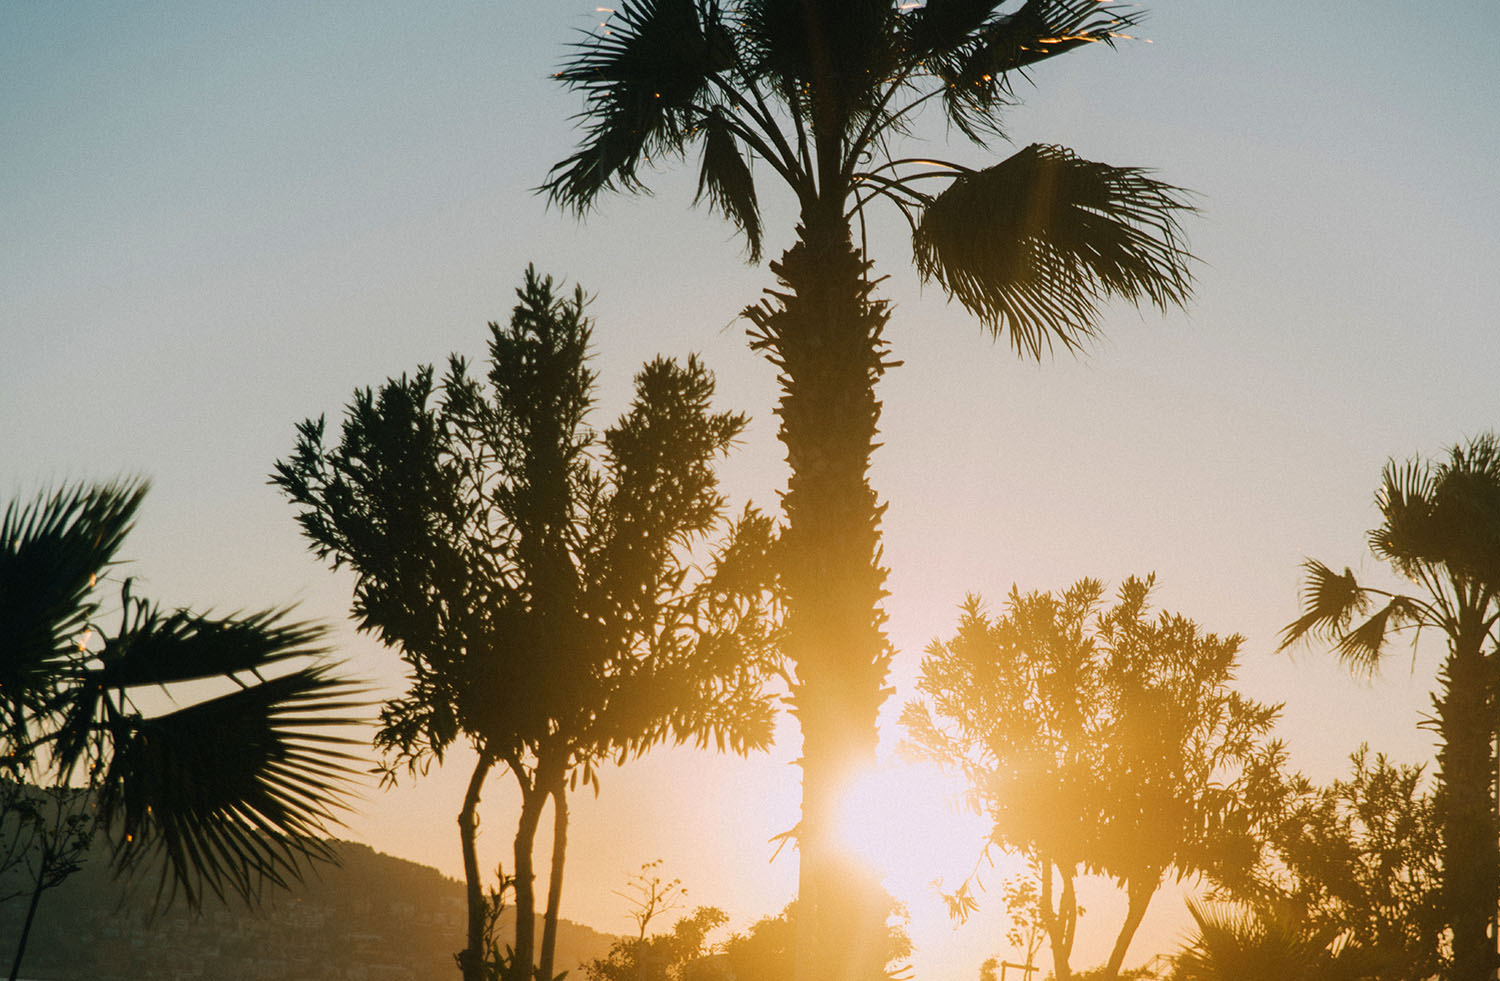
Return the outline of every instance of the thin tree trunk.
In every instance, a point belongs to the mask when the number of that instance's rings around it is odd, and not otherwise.
[[[30,897],[27,912],[19,938],[9,977],[10,981],[17,981],[22,961],[41,896],[46,888],[47,878],[51,862],[52,850],[44,832],[41,836],[42,851],[36,875],[36,881]]]
[[[476,843],[478,824],[477,812],[483,783],[496,759],[486,751],[481,751],[467,788],[458,822],[460,831],[467,904],[467,945],[459,955],[459,964],[464,981],[484,981],[484,972],[486,901],[478,865]]]
[[[513,858],[515,869],[514,889],[516,900],[515,942],[513,950],[512,974],[515,981],[532,981],[534,975],[535,927],[534,867],[533,860],[535,837],[540,817],[548,795],[538,779],[526,780],[518,769],[517,776],[522,785],[522,808],[514,841]]]
[[[1039,861],[1041,880],[1040,911],[1053,960],[1053,974],[1057,981],[1071,981],[1072,974],[1069,962],[1075,934],[1077,918],[1077,904],[1072,870],[1043,857]],[[1053,891],[1052,870],[1055,866],[1062,883],[1061,893],[1055,906],[1052,901]]]
[[[539,981],[553,981],[554,960],[567,840],[568,810],[566,800],[566,786],[559,781],[552,789],[551,795],[554,809],[553,838],[546,910],[544,916],[543,929],[538,968]]]
[[[1118,978],[1130,945],[1157,890],[1160,880],[1160,872],[1152,872],[1127,880],[1126,886],[1128,905],[1126,916],[1118,935],[1106,966],[1105,978],[1111,980]]]
[[[1439,797],[1441,804],[1443,840],[1443,903],[1452,935],[1453,981],[1493,981],[1496,971],[1496,943],[1490,929],[1500,897],[1500,860],[1497,856],[1497,835],[1491,778],[1496,769],[1489,710],[1492,698],[1482,651],[1483,633],[1473,625],[1461,625],[1440,680],[1440,694],[1433,699],[1443,743],[1438,754]]]
[[[850,243],[848,225],[838,210],[804,216],[797,243],[771,266],[785,288],[745,312],[753,325],[751,343],[779,369],[782,394],[777,411],[791,474],[783,501],[787,525],[781,541],[781,571],[787,599],[787,652],[796,668],[791,700],[802,731],[803,806],[797,836],[800,858],[795,971],[798,981],[871,981],[884,975],[888,902],[874,874],[843,847],[836,827],[840,797],[850,777],[875,762],[877,712],[886,695],[885,680],[890,656],[880,606],[886,572],[879,564],[880,506],[867,478],[880,412],[874,385],[885,368],[885,303],[872,299],[864,261]]]

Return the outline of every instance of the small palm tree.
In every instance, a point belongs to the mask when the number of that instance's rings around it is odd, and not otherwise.
[[[352,721],[356,690],[321,661],[323,627],[288,620],[283,610],[215,618],[185,610],[165,611],[134,594],[132,579],[122,581],[117,627],[105,627],[98,591],[147,491],[144,481],[63,489],[24,505],[12,501],[0,522],[0,767],[7,782],[86,788],[93,794],[87,823],[71,822],[79,836],[97,831],[107,837],[118,871],[155,873],[157,905],[181,897],[194,906],[208,896],[256,898],[266,882],[281,886],[300,874],[306,860],[332,857],[323,839],[346,799],[353,773],[345,748],[354,742],[329,730]],[[12,975],[18,967],[41,890],[56,881],[44,860],[35,884]],[[205,680],[233,683],[225,694],[192,699],[182,687]],[[166,690],[171,699],[152,698],[151,689]]]
[[[880,904],[850,885],[860,874],[836,849],[833,830],[840,785],[855,768],[872,763],[889,653],[883,630],[878,499],[867,478],[880,412],[874,385],[888,367],[885,302],[875,297],[863,245],[864,209],[879,198],[893,205],[911,226],[916,266],[1022,354],[1037,357],[1057,344],[1071,349],[1096,331],[1101,303],[1112,296],[1166,308],[1184,302],[1191,284],[1177,218],[1187,207],[1180,192],[1139,170],[1083,160],[1061,146],[1030,145],[988,169],[896,155],[894,148],[924,107],[937,105],[951,125],[983,148],[1001,140],[1000,116],[1014,101],[1013,81],[1034,64],[1074,48],[1111,44],[1141,18],[1138,11],[1091,0],[936,0],[625,0],[600,29],[586,36],[557,78],[585,95],[583,144],[550,172],[543,186],[552,201],[583,214],[608,190],[640,191],[643,167],[700,151],[699,196],[743,231],[750,261],[759,260],[764,239],[753,163],[770,169],[793,194],[800,210],[795,243],[771,267],[782,287],[748,310],[752,342],[780,371],[780,433],[792,471],[783,501],[787,523],[781,561],[788,606],[788,652],[797,669],[792,699],[802,731],[803,807],[797,834],[801,860],[798,977],[824,978],[879,930]],[[870,955],[849,976],[871,978],[882,973]]]
[[[1388,638],[1396,632],[1430,630],[1446,638],[1448,651],[1439,671],[1432,726],[1438,735],[1438,810],[1443,842],[1443,906],[1453,937],[1453,977],[1465,981],[1494,977],[1497,950],[1491,928],[1500,900],[1500,855],[1495,796],[1496,672],[1500,663],[1500,440],[1488,433],[1449,451],[1446,459],[1435,464],[1420,459],[1386,464],[1376,501],[1384,521],[1368,534],[1371,551],[1417,587],[1417,594],[1398,593],[1360,584],[1348,567],[1340,575],[1319,561],[1307,561],[1302,616],[1285,629],[1283,648],[1313,634],[1331,643],[1343,663],[1356,674],[1372,676],[1385,656]]]
[[[1333,955],[1330,948],[1335,938],[1330,932],[1310,932],[1282,919],[1227,905],[1208,906],[1189,899],[1187,907],[1196,925],[1196,936],[1175,956],[1172,981],[1334,981],[1363,977]]]

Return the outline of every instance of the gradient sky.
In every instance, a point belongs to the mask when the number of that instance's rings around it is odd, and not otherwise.
[[[127,552],[143,591],[163,602],[232,611],[298,602],[303,615],[331,620],[354,672],[395,684],[397,658],[347,627],[348,583],[314,561],[267,476],[305,416],[338,417],[352,390],[457,352],[482,356],[487,321],[506,318],[527,262],[594,293],[602,425],[623,409],[631,373],[649,356],[699,351],[719,374],[721,402],[756,418],[724,476],[735,499],[771,504],[786,475],[773,429],[774,373],[747,350],[739,311],[773,281],[767,269],[747,267],[727,224],[690,207],[696,160],[651,179],[655,197],[608,199],[584,222],[550,209],[531,191],[574,144],[578,100],[550,80],[569,44],[604,15],[581,3],[75,3],[0,3],[0,493],[25,496],[66,481],[143,473],[155,483]],[[1500,128],[1495,101],[1500,6],[1488,0],[1423,3],[1160,2],[1136,42],[1073,53],[1037,68],[1007,126],[1014,143],[1059,142],[1094,160],[1144,166],[1193,191],[1202,213],[1186,226],[1200,264],[1196,300],[1184,315],[1110,308],[1102,341],[1084,355],[1023,364],[913,274],[903,226],[889,213],[872,225],[872,253],[895,308],[889,337],[903,365],[881,383],[885,409],[873,480],[885,501],[896,712],[911,690],[923,646],[952,629],[963,594],[1060,587],[1088,574],[1111,582],[1155,570],[1158,602],[1216,631],[1245,634],[1243,688],[1286,705],[1281,732],[1298,767],[1328,780],[1362,740],[1404,762],[1430,759],[1431,743],[1419,729],[1435,658],[1397,648],[1382,679],[1362,686],[1318,650],[1276,654],[1277,630],[1296,615],[1300,563],[1306,555],[1378,575],[1363,545],[1382,462],[1441,448],[1500,423],[1496,313],[1500,308]],[[630,926],[616,890],[640,863],[659,858],[696,901],[725,906],[738,929],[790,899],[796,866],[767,841],[796,821],[795,728],[787,724],[775,754],[747,761],[673,750],[604,774],[601,798],[576,801],[563,915],[612,932]],[[457,758],[444,773],[386,794],[371,786],[347,833],[380,849],[460,873],[455,823],[467,763]],[[919,978],[972,978],[984,956],[1006,951],[993,900],[961,930],[948,926],[930,898],[910,896]],[[1130,961],[1172,946],[1183,919],[1179,898],[1162,894]],[[484,836],[491,866],[509,849],[512,795],[496,781],[486,798]],[[1076,965],[1103,960],[1114,924],[1102,898],[1083,921]],[[790,203],[764,183],[770,256],[791,242]],[[913,152],[984,161],[930,120]]]

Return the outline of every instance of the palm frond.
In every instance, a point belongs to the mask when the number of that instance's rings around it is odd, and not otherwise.
[[[996,14],[997,9],[1004,5],[1003,0],[929,0],[921,6],[903,13],[899,25],[906,45],[908,58],[917,61],[953,53],[974,42],[977,34]]]
[[[1434,522],[1435,473],[1423,460],[1413,459],[1400,464],[1390,460],[1382,470],[1381,484],[1376,495],[1376,502],[1384,520],[1381,526],[1368,532],[1369,547],[1376,555],[1388,561],[1409,576],[1423,563],[1440,562],[1445,543],[1438,540],[1439,527]]]
[[[933,20],[943,22],[944,29],[926,42],[933,45],[921,54],[925,68],[944,82],[944,104],[951,123],[977,143],[984,144],[989,135],[998,133],[997,110],[1008,104],[1011,89],[1009,74],[1084,44],[1099,43],[1110,45],[1145,17],[1141,10],[1089,0],[1030,0],[1011,13],[989,15],[975,25],[975,16],[984,5],[970,0],[951,0],[938,4],[928,3],[924,11],[937,7]],[[991,12],[1002,4],[991,3]]]
[[[762,230],[755,186],[749,166],[741,154],[734,136],[716,113],[704,119],[703,130],[705,134],[698,189],[694,204],[706,196],[711,207],[719,210],[745,235],[749,262],[756,265],[761,260]]]
[[[1490,434],[1451,448],[1447,459],[1434,464],[1416,457],[1403,463],[1392,461],[1385,466],[1376,500],[1384,520],[1381,526],[1368,532],[1370,548],[1408,577],[1417,578],[1423,571],[1444,567],[1453,575],[1486,582],[1500,589],[1500,443]]]
[[[86,674],[85,685],[113,689],[125,689],[223,677],[263,670],[284,661],[317,656],[328,652],[320,643],[327,631],[321,624],[287,621],[285,610],[268,610],[251,614],[217,618],[180,610],[165,614],[144,601],[132,600],[124,623],[99,654],[100,666]]]
[[[1365,611],[1369,602],[1364,590],[1360,587],[1351,570],[1347,568],[1340,575],[1318,560],[1309,560],[1304,563],[1306,576],[1302,594],[1303,615],[1282,630],[1282,641],[1278,649],[1283,651],[1313,632],[1336,640],[1345,633],[1354,616]]]
[[[1155,180],[1138,168],[1119,167],[1083,160],[1062,147],[1031,145],[990,169],[962,173],[926,208],[913,239],[917,267],[923,278],[935,278],[997,336],[1005,334],[1017,352],[1038,357],[1056,341],[1071,349],[1097,329],[1098,304],[1110,295],[1160,307],[1184,304],[1191,291],[1190,256],[1182,243],[1178,215],[1193,210],[1179,188]]]
[[[1397,596],[1390,600],[1366,620],[1336,637],[1335,648],[1340,660],[1351,673],[1368,678],[1377,672],[1385,640],[1390,633],[1419,622],[1420,610],[1409,597]]]
[[[1333,958],[1329,951],[1333,931],[1316,931],[1301,929],[1288,918],[1264,915],[1243,906],[1211,906],[1189,898],[1187,905],[1197,927],[1197,935],[1176,956],[1174,977],[1189,981],[1260,981],[1271,978],[1299,981],[1330,976]]]
[[[576,45],[576,53],[555,77],[585,95],[585,138],[578,152],[552,168],[542,187],[553,203],[582,212],[588,208],[600,193],[617,188],[633,192],[645,189],[636,173],[657,154],[681,155],[706,107],[706,90],[712,74],[725,68],[731,51],[718,36],[718,4],[691,0],[625,0],[613,13],[606,25]]]
[[[299,875],[304,860],[323,856],[323,842],[345,804],[357,757],[348,751],[361,742],[329,730],[358,721],[350,712],[361,704],[357,688],[330,675],[327,666],[311,666],[158,717],[124,719],[115,727],[113,756],[98,789],[101,823],[112,832],[118,868],[128,873],[139,870],[150,856],[166,860],[157,885],[157,901],[170,900],[179,889],[192,904],[209,894],[255,899],[262,882],[281,884]]]
[[[58,671],[74,658],[98,604],[90,595],[99,577],[110,564],[132,524],[149,484],[142,480],[129,480],[103,485],[80,485],[42,496],[25,506],[11,501],[0,520],[0,720],[15,743],[29,713],[39,711],[58,679]]]
[[[896,7],[888,0],[746,0],[736,8],[737,32],[745,51],[747,73],[769,80],[789,106],[818,106],[838,119],[853,120],[872,107],[883,82],[891,76],[900,57],[895,29]]]
[[[1452,571],[1464,577],[1486,583],[1490,589],[1500,591],[1500,441],[1494,433],[1487,433],[1450,449],[1449,457],[1436,467],[1436,485],[1432,498],[1433,507],[1445,547],[1445,562]]]

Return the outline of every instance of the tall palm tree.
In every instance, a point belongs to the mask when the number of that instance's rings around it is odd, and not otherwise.
[[[282,885],[300,874],[306,860],[331,857],[325,839],[346,799],[354,773],[346,749],[355,742],[331,730],[353,721],[358,691],[323,664],[322,626],[288,620],[283,610],[216,618],[183,610],[167,611],[135,595],[130,578],[120,586],[118,614],[105,618],[98,593],[148,488],[143,481],[66,488],[26,504],[11,501],[0,520],[0,777],[13,781],[89,789],[93,797],[88,828],[108,836],[117,871],[156,874],[156,903],[182,898],[196,906],[209,895],[255,899],[266,884]],[[48,870],[44,855],[25,924],[28,931]],[[194,682],[233,683],[224,694],[195,697]],[[153,698],[152,690],[168,692],[172,699]]]
[[[803,809],[796,835],[801,855],[798,976],[833,978],[837,961],[858,979],[881,974],[875,955],[854,957],[880,931],[881,905],[860,883],[856,864],[837,853],[832,834],[840,781],[873,758],[889,654],[880,606],[886,572],[879,562],[881,506],[867,476],[881,412],[874,386],[889,366],[886,303],[875,296],[864,251],[852,234],[876,197],[892,203],[911,226],[916,265],[1022,354],[1037,357],[1056,343],[1072,349],[1097,329],[1100,303],[1112,295],[1165,308],[1185,301],[1191,282],[1178,230],[1183,195],[1139,170],[1085,161],[1060,146],[1030,145],[988,169],[893,155],[893,146],[930,102],[981,148],[1001,139],[999,116],[1013,101],[1012,79],[1036,63],[1079,46],[1113,43],[1141,15],[1093,0],[1028,0],[1018,8],[1001,0],[929,0],[921,5],[884,0],[624,0],[600,29],[586,36],[557,77],[585,96],[583,144],[550,172],[543,187],[553,202],[583,214],[608,190],[642,190],[641,167],[700,148],[699,197],[743,231],[751,262],[760,258],[763,236],[753,162],[770,168],[795,195],[800,214],[795,243],[770,265],[782,287],[747,309],[752,342],[780,371],[779,435],[790,463],[781,568],[788,604],[788,652],[796,667],[792,699],[802,731]]]
[[[1383,521],[1368,536],[1371,551],[1418,588],[1414,595],[1361,585],[1348,567],[1340,574],[1315,559],[1307,562],[1302,616],[1285,629],[1283,649],[1311,634],[1329,641],[1344,664],[1357,674],[1371,675],[1382,661],[1388,638],[1396,632],[1428,630],[1445,637],[1448,649],[1437,678],[1432,725],[1438,736],[1438,819],[1442,830],[1443,906],[1453,937],[1453,978],[1464,981],[1494,978],[1497,962],[1494,924],[1500,900],[1500,829],[1496,813],[1496,673],[1500,666],[1500,439],[1490,433],[1449,449],[1447,458],[1435,464],[1416,458],[1401,465],[1387,463],[1376,499]]]

